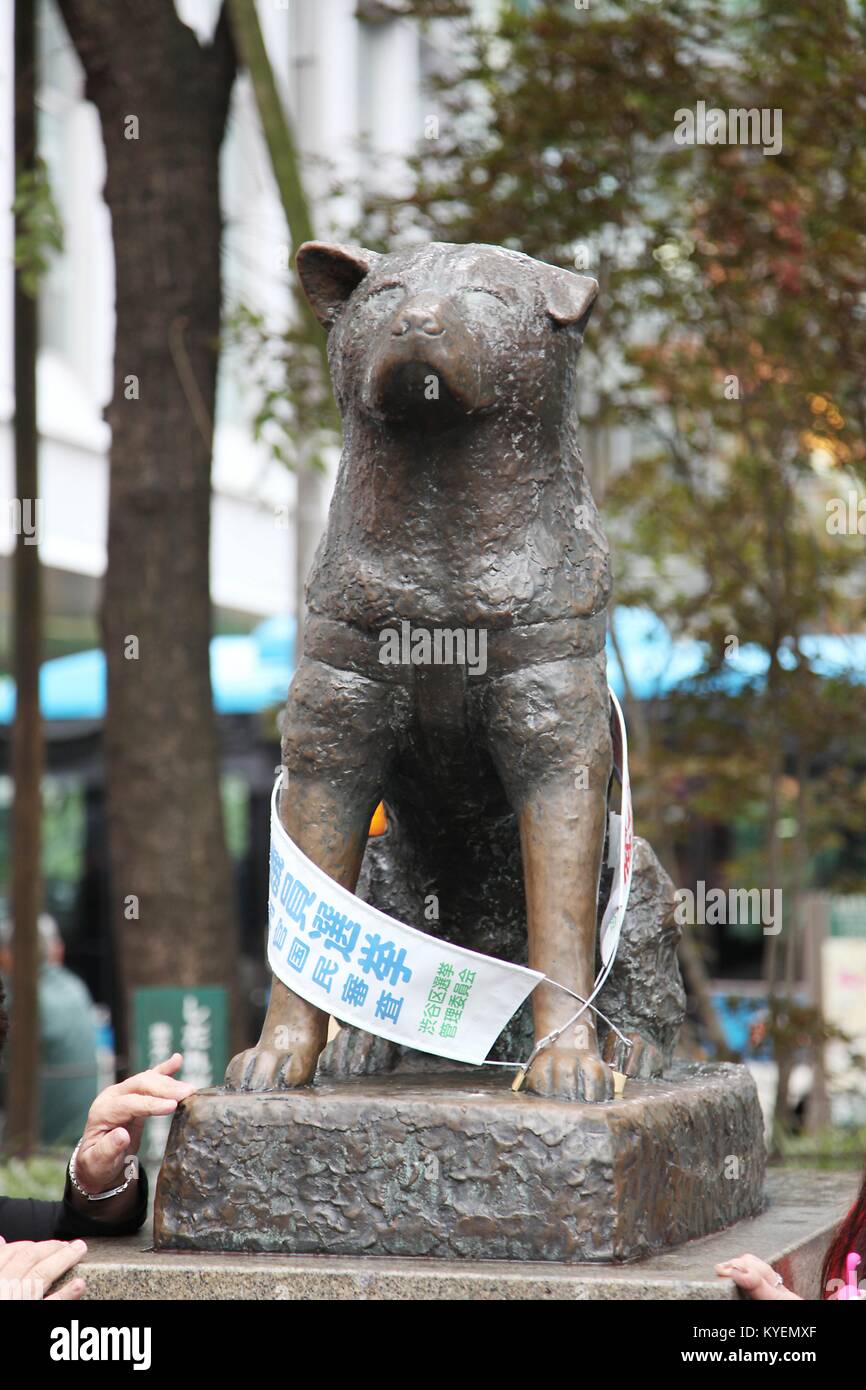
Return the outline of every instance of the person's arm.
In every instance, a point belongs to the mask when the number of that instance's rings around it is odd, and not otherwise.
[[[175,1080],[173,1075],[182,1065],[182,1055],[175,1055],[152,1069],[105,1089],[92,1103],[85,1129],[74,1159],[75,1186],[68,1181],[64,1201],[67,1229],[74,1229],[75,1234],[100,1235],[132,1233],[144,1223],[147,1206],[147,1180],[134,1158],[140,1146],[146,1119],[152,1116],[169,1116],[194,1090],[193,1085]],[[124,1185],[131,1161],[135,1164],[136,1172],[123,1191],[110,1198],[95,1201],[90,1198]]]
[[[62,1202],[0,1198],[0,1236],[11,1243],[21,1241],[68,1240],[80,1237],[131,1234],[140,1228],[146,1217],[148,1192],[146,1175],[136,1162],[132,1179],[126,1184],[127,1167],[140,1147],[145,1120],[152,1115],[169,1115],[195,1088],[172,1078],[182,1064],[180,1053],[156,1067],[104,1090],[94,1101],[73,1163],[78,1191],[68,1174]],[[124,1184],[124,1190],[109,1198],[92,1200]]]
[[[6,1242],[67,1240],[97,1236],[112,1236],[135,1233],[144,1222],[147,1213],[148,1187],[146,1175],[142,1169],[134,1186],[134,1206],[125,1203],[121,1211],[98,1212],[100,1204],[92,1203],[92,1212],[82,1203],[77,1205],[68,1175],[63,1199],[59,1201],[0,1198],[0,1235]],[[117,1199],[110,1199],[104,1205],[109,1208]]]
[[[53,1201],[0,1197],[0,1237],[7,1242],[53,1240],[57,1238],[57,1228],[62,1218],[64,1205],[62,1201]]]
[[[136,1179],[130,1184],[129,1198],[126,1193],[99,1203],[87,1203],[72,1187],[68,1174],[63,1201],[57,1204],[61,1209],[54,1237],[65,1240],[81,1237],[132,1235],[141,1228],[146,1218],[148,1202],[148,1184],[145,1169],[139,1168]]]

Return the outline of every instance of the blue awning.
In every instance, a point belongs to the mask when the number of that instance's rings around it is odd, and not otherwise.
[[[221,714],[254,714],[284,700],[294,667],[294,618],[276,617],[264,621],[248,635],[214,637],[209,648],[214,707]],[[616,608],[614,619],[618,646],[623,655],[633,696],[642,700],[657,699],[688,686],[706,667],[706,646],[692,639],[673,639],[663,621],[649,609]],[[43,663],[40,680],[40,697],[44,717],[49,720],[100,720],[104,716],[106,700],[106,666],[102,650],[89,650]],[[813,635],[802,638],[800,648],[815,674],[866,683],[866,633],[847,636]],[[766,651],[748,643],[724,663],[714,685],[725,694],[737,694],[749,685],[761,685],[769,663]],[[0,723],[10,724],[14,714],[15,684],[9,677],[0,679]],[[608,679],[620,699],[625,695],[625,681],[612,641],[607,637]],[[779,655],[783,665],[792,666],[795,658],[786,648]]]
[[[222,714],[255,713],[284,700],[293,671],[295,622],[293,618],[277,617],[266,620],[248,635],[214,637],[210,645],[210,670],[215,709]],[[96,648],[45,662],[40,671],[40,699],[43,717],[48,720],[99,720],[104,717],[106,702],[106,666],[104,653]],[[9,677],[0,680],[0,723],[11,724],[15,706],[15,682]]]
[[[675,690],[687,688],[707,667],[708,650],[705,644],[686,638],[673,639],[663,621],[648,608],[617,608],[613,617],[618,648],[622,653],[631,692],[636,699],[646,700],[664,697]],[[845,678],[858,683],[866,683],[866,633],[841,636],[816,634],[803,637],[799,644],[802,655],[816,674],[823,677]],[[769,665],[769,654],[757,644],[742,644],[736,653],[725,660],[713,683],[713,688],[734,696],[750,686],[761,688]],[[625,683],[619,661],[609,635],[607,645],[608,679],[619,699],[625,694]],[[779,655],[780,665],[792,669],[797,657],[787,648],[781,648]]]

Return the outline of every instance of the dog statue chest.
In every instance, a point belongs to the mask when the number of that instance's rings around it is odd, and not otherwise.
[[[354,468],[350,459],[335,491],[328,527],[309,580],[308,601],[314,611],[370,629],[403,617],[414,622],[484,624],[494,629],[593,615],[606,605],[610,587],[607,545],[592,508],[593,526],[579,526],[581,504],[573,482],[564,477],[510,491],[506,506],[493,487],[484,504],[469,499],[458,475],[449,488],[438,484],[409,490],[404,504],[394,506],[390,489],[377,475],[381,470]],[[575,518],[569,527],[561,519]]]

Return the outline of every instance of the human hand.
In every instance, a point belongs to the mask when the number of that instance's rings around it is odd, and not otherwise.
[[[76,1278],[46,1296],[45,1291],[86,1255],[87,1247],[84,1241],[67,1242],[52,1240],[39,1242],[21,1241],[8,1243],[0,1236],[0,1301],[29,1299],[51,1301],[67,1301],[80,1299],[85,1287],[84,1279]]]
[[[718,1276],[731,1278],[750,1298],[760,1301],[773,1301],[799,1299],[798,1295],[785,1288],[775,1270],[766,1262],[751,1254],[746,1253],[733,1260],[718,1264],[715,1269]]]
[[[179,1103],[196,1090],[191,1084],[172,1079],[183,1063],[182,1054],[176,1053],[157,1066],[102,1091],[92,1104],[75,1162],[76,1180],[89,1192],[95,1195],[121,1184],[124,1178],[125,1160],[139,1150],[145,1121],[150,1116],[162,1116],[172,1114]]]

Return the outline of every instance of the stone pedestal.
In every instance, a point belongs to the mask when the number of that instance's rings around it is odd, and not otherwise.
[[[175,1115],[156,1194],[154,1233],[157,1249],[573,1262],[631,1260],[715,1231],[762,1209],[765,1141],[754,1083],[743,1066],[677,1064],[663,1080],[627,1081],[625,1097],[599,1106],[548,1100],[510,1091],[510,1076],[471,1071],[427,1077],[404,1075],[328,1082],[293,1092],[249,1094],[210,1090],[193,1095]]]

